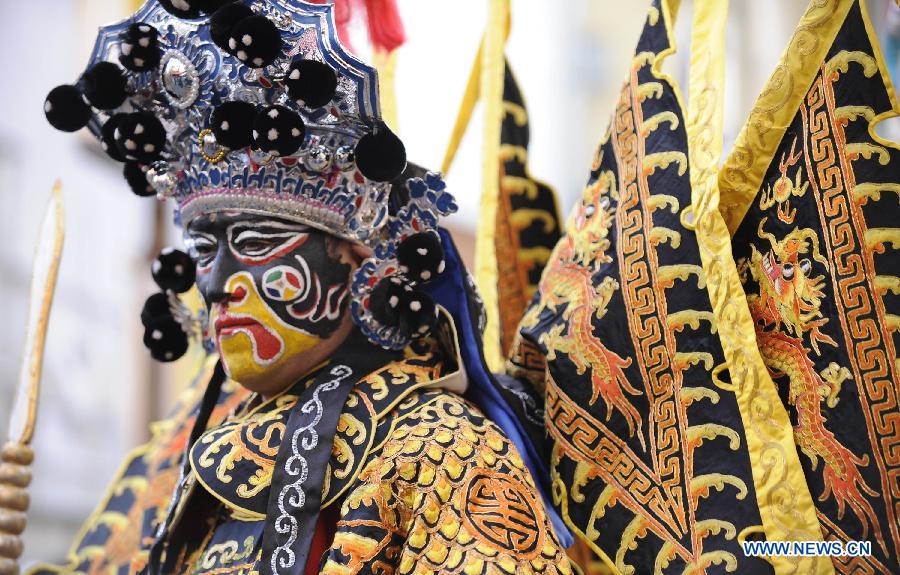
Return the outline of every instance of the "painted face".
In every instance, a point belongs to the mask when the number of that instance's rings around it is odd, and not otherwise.
[[[307,352],[333,335],[343,321],[349,298],[349,282],[352,266],[343,261],[334,241],[325,233],[303,225],[271,217],[252,214],[229,212],[196,218],[188,227],[188,245],[197,262],[197,284],[209,310],[210,333],[215,341],[226,371],[232,379],[246,385],[278,371],[299,354]]]

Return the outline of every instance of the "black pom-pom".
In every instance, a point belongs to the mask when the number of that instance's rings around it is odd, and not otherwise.
[[[89,105],[85,102],[79,89],[72,85],[62,85],[52,89],[45,100],[44,111],[48,122],[56,129],[67,132],[74,132],[86,126],[91,117],[91,110]]]
[[[333,69],[326,64],[318,61],[298,58],[292,62],[284,81],[290,98],[311,108],[316,108],[325,105],[333,98],[337,85],[337,77]]]
[[[430,333],[437,321],[437,308],[432,298],[421,290],[414,289],[410,291],[404,291],[398,306],[398,312],[401,322],[401,329],[415,339]]]
[[[139,196],[145,197],[154,196],[156,193],[148,181],[145,173],[138,162],[134,161],[127,161],[124,166],[123,174],[132,192]]]
[[[123,36],[123,41],[120,47],[120,62],[125,68],[137,72],[143,72],[155,68],[160,63],[160,52],[158,44],[158,30],[148,24],[139,22],[130,25]]]
[[[179,324],[173,320],[154,322],[145,327],[143,339],[144,344],[150,351],[153,358],[159,361],[167,362],[176,360],[184,355],[188,348],[188,337]]]
[[[192,19],[200,16],[200,11],[195,2],[190,0],[159,0],[160,5],[162,5],[165,10],[179,18],[186,19]]]
[[[257,112],[256,106],[248,102],[240,101],[230,101],[222,104],[215,109],[210,120],[210,128],[213,132],[218,143],[233,150],[245,148],[251,144],[253,138],[252,133],[254,120]]]
[[[125,115],[120,113],[114,115],[107,120],[102,127],[100,141],[102,149],[113,159],[120,162],[124,162],[128,159],[121,152],[116,144],[115,137],[115,132],[120,122]]]
[[[142,324],[145,328],[151,325],[169,322],[174,320],[169,303],[169,298],[165,293],[159,292],[150,296],[145,302],[140,315]]]
[[[220,8],[230,3],[232,0],[191,0],[190,4],[198,9],[202,12],[208,14],[212,14]]]
[[[404,293],[413,291],[412,286],[402,278],[398,276],[389,276],[379,281],[371,292],[369,300],[369,309],[374,319],[385,326],[394,327],[399,325],[401,320],[399,306]]]
[[[262,68],[272,63],[281,54],[282,42],[280,32],[273,22],[261,15],[254,15],[245,18],[236,23],[231,30],[228,40],[228,51],[246,65],[257,68]]]
[[[111,109],[119,107],[125,100],[127,96],[126,85],[126,79],[121,68],[112,62],[98,62],[83,75],[83,93],[91,105],[99,109]]]
[[[443,272],[445,266],[444,257],[444,251],[439,236],[433,232],[420,232],[409,237],[400,244],[397,250],[397,258],[402,271],[409,277],[418,282],[427,282]]]
[[[285,107],[276,105],[267,107],[258,112],[253,123],[253,146],[267,152],[275,152],[282,156],[288,156],[293,154],[300,148],[305,136],[305,126],[301,117],[296,113]]]
[[[224,50],[228,51],[228,43],[232,30],[238,22],[253,15],[252,9],[240,2],[230,2],[217,9],[210,18],[210,36],[217,45]]]
[[[119,149],[127,159],[148,163],[158,159],[163,151],[166,140],[166,133],[161,121],[149,112],[134,112],[126,115],[122,118],[116,130],[116,143]]]
[[[194,262],[185,252],[171,248],[165,248],[160,252],[151,265],[152,276],[157,285],[163,290],[171,290],[178,294],[188,291],[193,285],[195,280],[195,269]]]
[[[406,155],[405,148],[401,140],[395,135],[382,123],[376,130],[362,137],[355,147],[356,165],[360,172],[367,178],[373,181],[384,182],[392,180],[401,174],[406,166]]]
[[[432,298],[424,292],[416,289],[402,276],[394,275],[385,278],[378,282],[369,297],[369,309],[374,319],[383,325],[390,327],[399,327],[402,332],[414,338],[420,337],[429,333],[437,321],[437,308]]]

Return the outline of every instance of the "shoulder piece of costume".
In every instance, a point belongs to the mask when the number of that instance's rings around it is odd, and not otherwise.
[[[801,465],[824,538],[843,543],[860,540],[871,543],[871,555],[833,561],[835,573],[900,573],[900,452],[894,446],[900,444],[900,369],[897,362],[897,331],[900,326],[900,146],[877,135],[877,122],[900,114],[899,104],[863,1],[837,0],[811,5],[779,68],[786,76],[774,76],[759,99],[719,177],[722,213],[733,234],[731,245],[740,276],[734,290],[748,298],[749,313],[741,328],[754,334],[761,359],[777,384],[777,400],[790,412]],[[817,40],[808,49],[793,48],[810,36]],[[756,414],[757,422],[769,419],[765,410]]]
[[[502,432],[476,408],[455,395],[440,391],[417,392],[395,409],[389,433],[373,447],[371,456],[344,499],[333,544],[323,557],[319,572],[329,575],[352,575],[390,572],[405,575],[432,573],[529,574],[570,574],[574,571],[556,536],[531,477],[519,453]]]

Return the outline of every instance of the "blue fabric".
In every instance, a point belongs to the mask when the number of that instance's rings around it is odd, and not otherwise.
[[[445,252],[446,270],[423,288],[431,297],[451,314],[456,324],[459,339],[461,356],[469,379],[469,387],[465,396],[478,405],[492,421],[498,425],[515,445],[535,480],[538,489],[544,502],[549,517],[562,546],[569,547],[574,542],[573,536],[560,517],[549,494],[550,478],[547,463],[529,438],[516,414],[497,390],[483,360],[480,337],[475,332],[475,322],[471,316],[466,289],[466,272],[448,232],[440,228],[440,234]]]

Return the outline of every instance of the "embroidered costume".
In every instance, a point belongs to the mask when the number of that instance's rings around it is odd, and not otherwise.
[[[529,375],[545,397],[547,427],[552,443],[553,495],[568,524],[585,539],[613,573],[900,573],[896,481],[898,425],[895,335],[898,162],[896,145],[875,135],[873,124],[900,111],[862,1],[813,2],[720,172],[726,2],[695,1],[688,108],[684,107],[676,84],[660,70],[662,59],[674,50],[671,31],[678,1],[653,1],[609,128],[596,154],[587,185],[546,268],[512,353],[514,374]],[[869,541],[872,553],[861,556],[747,556],[742,543],[760,541]]]
[[[503,432],[458,395],[431,387],[435,379],[459,377],[459,366],[436,341],[430,340],[409,346],[399,358],[356,381],[339,419],[322,494],[322,514],[308,564],[309,572],[337,573],[461,571],[466,568],[485,573],[572,573],[570,566],[556,543],[527,468]],[[205,522],[178,553],[170,572],[209,573],[258,573],[263,562],[259,542],[267,523],[265,509],[271,483],[280,430],[315,373],[284,394],[263,403],[239,386],[228,382],[211,417],[210,426],[190,450],[191,480],[187,489],[199,492],[199,504],[212,510],[200,515]],[[201,377],[182,397],[174,415],[156,427],[152,442],[133,453],[72,550],[66,572],[102,573],[138,571],[146,567],[157,524],[164,519],[178,481],[179,463],[194,416],[189,406],[195,406],[207,378]],[[49,567],[35,569],[34,573],[53,572]]]

